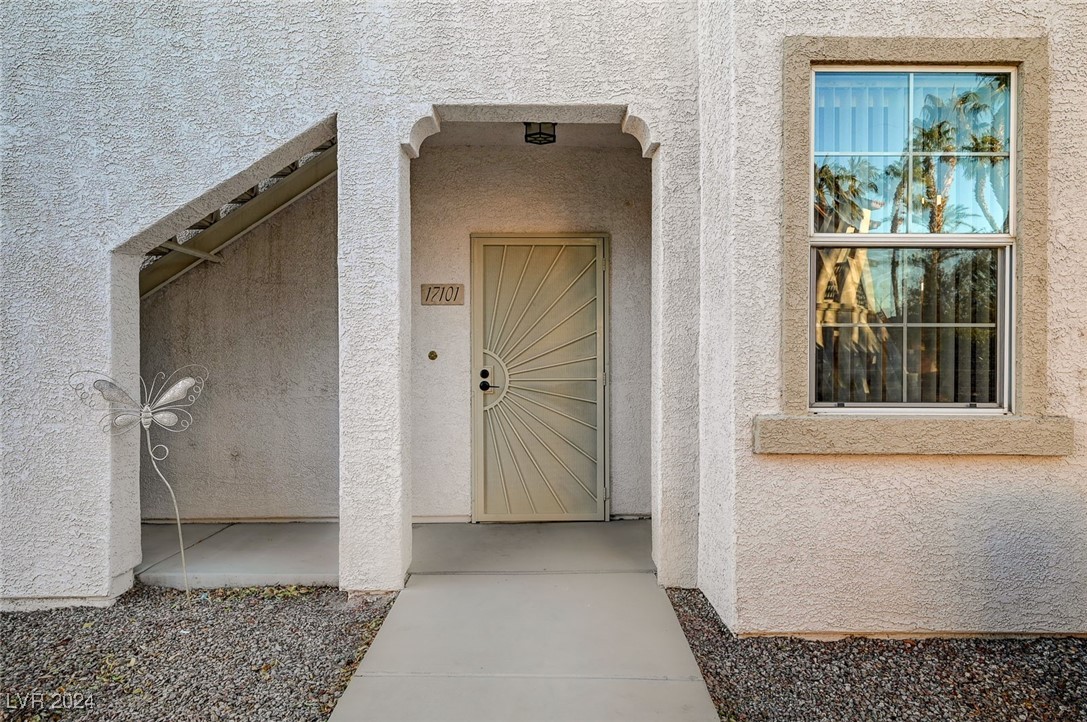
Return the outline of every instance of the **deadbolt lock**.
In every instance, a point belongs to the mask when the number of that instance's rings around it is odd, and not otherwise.
[[[493,379],[493,368],[489,366],[480,369],[479,376],[482,380],[479,384],[479,388],[486,393],[494,393],[494,390],[499,387],[491,383],[490,379]]]

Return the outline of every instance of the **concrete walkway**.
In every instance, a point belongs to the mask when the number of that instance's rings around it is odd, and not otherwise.
[[[718,719],[696,663],[664,592],[658,587],[650,558],[649,522],[627,522],[505,525],[423,525],[415,527],[412,574],[333,714],[331,722],[425,720],[457,721],[650,720],[714,722]]]

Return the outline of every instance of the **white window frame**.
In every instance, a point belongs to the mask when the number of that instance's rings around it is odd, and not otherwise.
[[[988,65],[941,65],[911,64],[899,65],[813,64],[810,69],[808,175],[808,216],[807,226],[809,269],[808,312],[808,411],[816,414],[915,415],[919,413],[938,415],[1005,415],[1014,413],[1015,341],[1015,279],[1017,234],[1018,124],[1018,79],[1016,66]],[[855,152],[815,153],[815,109],[816,75],[825,72],[910,73],[907,103],[909,123],[913,122],[913,73],[1008,73],[1010,77],[1009,92],[1009,233],[962,234],[900,233],[892,234],[816,233],[814,223],[815,184],[814,169],[817,156],[888,156],[881,152]],[[997,347],[997,401],[991,404],[891,402],[816,402],[816,396],[815,261],[817,249],[827,247],[916,248],[948,247],[953,248],[990,248],[998,250],[998,272],[1001,282],[998,292]],[[906,163],[909,174],[908,187],[912,187],[912,163]],[[987,155],[983,153],[955,153],[960,156]],[[903,328],[911,325],[903,321]]]

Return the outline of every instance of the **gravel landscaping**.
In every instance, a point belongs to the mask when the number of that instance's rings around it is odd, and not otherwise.
[[[182,592],[138,585],[107,609],[74,608],[50,611],[0,614],[0,720],[33,720],[326,720],[384,619],[394,595],[375,596],[348,603],[346,593],[330,588],[280,587],[194,591],[190,604]],[[55,703],[68,709],[40,710],[25,695],[43,692],[46,706]]]
[[[697,590],[668,589],[668,593],[722,720],[750,721],[761,720],[815,722],[821,720],[856,720],[1087,721],[1087,640],[1066,638],[885,640],[850,638],[829,643],[786,638],[735,638],[722,623],[705,597]]]

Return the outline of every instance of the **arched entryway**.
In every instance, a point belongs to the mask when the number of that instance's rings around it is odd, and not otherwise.
[[[628,360],[647,364],[637,390],[647,398],[646,436],[630,435],[641,440],[642,472],[649,483],[641,488],[645,505],[632,513],[653,515],[653,553],[664,583],[694,585],[697,562],[697,435],[685,437],[666,433],[663,419],[684,415],[683,425],[697,427],[697,383],[654,398],[654,391],[662,388],[662,368],[677,354],[670,368],[697,379],[697,328],[675,335],[679,328],[698,321],[690,303],[697,310],[697,273],[691,275],[691,245],[662,252],[665,238],[672,235],[678,213],[689,209],[689,197],[683,209],[670,210],[662,200],[665,179],[678,174],[678,165],[662,160],[662,150],[650,136],[649,125],[621,107],[468,107],[461,105],[439,105],[405,131],[402,147],[406,157],[426,165],[428,147],[422,141],[433,135],[437,155],[446,154],[452,169],[433,169],[432,178],[446,177],[448,186],[461,187],[471,177],[457,170],[457,163],[473,163],[473,154],[450,150],[485,124],[510,124],[510,132],[526,120],[555,120],[564,126],[607,130],[623,143],[624,131],[638,139],[632,153],[644,166],[648,235],[644,269],[649,277],[633,285],[648,309],[639,329],[646,336],[637,352],[628,354]],[[411,410],[410,444],[404,446],[401,470],[411,477],[411,493],[400,500],[400,558],[406,570],[411,556],[410,521],[466,521],[471,519],[471,484],[451,485],[434,477],[434,468],[455,469],[455,478],[471,480],[471,429],[450,433],[423,413],[431,401],[420,389],[436,389],[445,413],[464,413],[471,405],[471,344],[451,352],[464,388],[447,382],[449,375],[435,372],[443,358],[442,350],[428,345],[420,330],[433,323],[438,337],[448,340],[457,333],[457,324],[425,321],[420,296],[422,283],[458,283],[449,278],[423,278],[428,261],[417,255],[421,245],[438,246],[452,237],[437,226],[425,232],[427,207],[412,170],[405,184],[401,164],[399,209],[412,209],[409,219],[400,218],[402,233],[409,233],[409,246],[400,250],[400,303],[412,303],[410,325],[412,343],[401,347],[410,375],[403,404]],[[464,272],[471,268],[470,251],[451,259],[434,252],[436,269],[447,270],[460,263]],[[449,443],[459,434],[461,448],[429,451],[420,459],[415,450]],[[509,183],[492,184],[491,193],[500,205],[502,193],[514,199]],[[433,203],[437,216],[458,210],[458,200]],[[356,540],[341,537],[341,565],[351,565],[345,543],[354,546]],[[496,231],[495,228],[459,228],[466,250],[473,231]],[[554,232],[555,226],[539,220],[527,231]],[[667,314],[684,308],[685,318],[664,322]],[[450,128],[453,142],[441,143],[439,129]],[[558,224],[566,233],[587,228]],[[679,197],[690,187],[675,188]],[[676,158],[682,158],[682,147],[676,147]],[[462,196],[461,208],[472,207]],[[625,510],[613,506],[613,513],[623,514]]]

